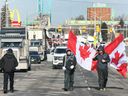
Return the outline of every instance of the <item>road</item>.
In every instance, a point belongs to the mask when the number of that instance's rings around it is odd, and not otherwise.
[[[63,70],[57,69],[52,69],[52,64],[49,62],[44,61],[42,64],[36,64],[32,65],[32,71],[26,72],[16,72],[15,75],[15,89],[14,93],[9,93],[5,95],[4,95],[2,89],[3,79],[3,75],[4,74],[0,73],[0,96],[124,96],[128,96],[128,79],[125,79],[118,74],[117,73],[115,70],[110,69],[109,72],[109,78],[106,91],[99,91],[98,88],[97,77],[97,73],[95,72],[90,72],[85,70],[79,66],[78,65],[75,74],[75,80],[74,89],[75,90],[66,92],[62,90],[63,86],[64,78]]]

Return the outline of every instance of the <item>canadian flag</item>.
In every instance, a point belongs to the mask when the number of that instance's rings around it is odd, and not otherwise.
[[[93,60],[95,53],[96,55],[96,50],[91,47],[90,45],[86,45],[80,42],[78,37],[75,36],[74,33],[70,32],[69,34],[68,45],[68,49],[69,47],[70,51],[71,49],[74,54],[76,58],[78,64],[85,69],[91,71],[92,67],[92,63],[93,61],[92,58]]]
[[[90,70],[94,70],[96,69],[96,65],[97,63],[91,59],[95,58],[94,57],[96,53],[96,50],[91,47],[92,46],[86,45],[84,44],[79,41],[79,38],[76,37],[73,32],[70,32],[69,34],[68,43],[67,47],[73,52],[76,57],[77,63],[82,67],[87,70],[92,71]],[[119,73],[125,77],[126,77],[127,67],[127,58],[125,52],[125,43],[123,41],[124,38],[122,34],[120,34],[117,38],[105,47],[105,52],[109,54],[111,60],[110,62],[110,66],[111,66],[116,69]]]
[[[113,41],[107,46],[105,48],[106,53],[108,53],[110,57],[111,61],[110,62],[110,66],[116,69],[119,73],[125,77],[126,77],[127,67],[127,60],[128,58],[126,57],[125,50],[125,46],[126,46],[124,42],[123,41],[124,38],[122,34],[120,34],[117,38],[113,39],[115,40]]]

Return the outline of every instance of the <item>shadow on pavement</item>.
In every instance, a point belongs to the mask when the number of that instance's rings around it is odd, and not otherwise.
[[[78,88],[90,88],[94,89],[99,90],[99,87],[93,86],[75,86],[73,87],[77,89]],[[125,88],[117,87],[105,87],[108,89],[118,89],[123,90]]]
[[[91,86],[75,86],[73,87],[77,89],[78,88],[92,88],[98,90],[99,90],[99,87]]]
[[[125,88],[117,87],[106,87],[109,89],[122,89],[123,90]]]
[[[18,90],[14,90],[13,93],[16,92],[20,91]],[[1,88],[0,93],[2,92],[3,94],[3,90]],[[10,93],[9,89],[7,92]],[[0,94],[0,96],[1,96],[1,95]]]

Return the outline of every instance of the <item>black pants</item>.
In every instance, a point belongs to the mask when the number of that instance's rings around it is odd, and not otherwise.
[[[7,91],[8,89],[8,80],[10,80],[10,90],[14,90],[13,86],[14,84],[14,72],[4,72],[4,87],[3,85],[4,89],[3,87],[4,91]]]
[[[65,79],[64,82],[64,88],[70,90],[68,89],[73,88],[74,80],[74,71],[70,72],[72,71],[66,70],[65,69],[64,76],[65,76],[64,79]]]
[[[106,86],[108,78],[108,69],[99,69],[97,70],[98,74],[98,78],[99,88],[106,88]]]

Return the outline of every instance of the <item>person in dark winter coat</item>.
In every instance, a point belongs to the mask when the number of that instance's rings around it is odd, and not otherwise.
[[[3,69],[4,77],[4,87],[3,85],[4,88],[3,89],[4,93],[7,93],[8,89],[8,78],[10,81],[10,92],[13,92],[14,90],[14,86],[13,88],[14,82],[14,73],[15,69],[18,65],[17,59],[16,58],[13,53],[13,50],[12,49],[8,49],[6,54],[2,57],[0,61],[1,67],[2,71]]]
[[[68,90],[72,91],[73,90],[74,78],[74,73],[76,65],[76,60],[75,56],[70,52],[72,51],[68,49],[66,52],[66,57],[65,55],[63,59],[63,63],[64,77],[64,91],[68,91]]]
[[[104,47],[103,46],[99,46],[98,51],[97,49],[98,53],[97,51],[98,54],[93,58],[93,60],[97,60],[97,65],[98,79],[99,86],[100,90],[105,90],[108,78],[108,63],[110,62],[110,58],[108,54],[104,52]]]

